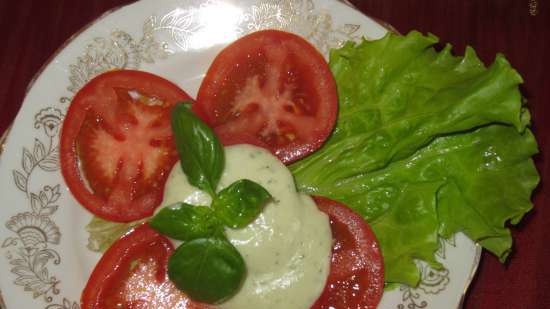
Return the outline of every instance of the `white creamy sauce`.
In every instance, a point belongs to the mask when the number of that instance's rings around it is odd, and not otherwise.
[[[248,309],[269,308],[308,309],[322,292],[329,272],[332,237],[328,217],[317,209],[316,205],[310,197],[296,192],[294,181],[290,171],[275,157],[264,149],[248,145],[237,145],[225,148],[226,164],[218,189],[221,189],[240,179],[249,179],[263,185],[274,198],[265,207],[261,215],[247,227],[239,230],[227,229],[227,236],[244,258],[247,268],[247,276],[241,290],[232,298],[218,307],[225,309]],[[166,185],[163,207],[179,201],[195,205],[210,205],[210,197],[189,184],[178,163],[171,172]]]

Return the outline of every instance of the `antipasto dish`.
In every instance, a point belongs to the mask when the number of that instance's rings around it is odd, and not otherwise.
[[[504,261],[510,252],[512,239],[506,223],[516,224],[531,207],[530,197],[539,177],[531,159],[538,147],[529,127],[530,117],[518,88],[521,78],[501,54],[487,68],[469,47],[463,56],[453,56],[450,45],[436,51],[437,37],[412,32],[404,36],[389,34],[377,41],[350,42],[331,51],[329,63],[311,44],[295,34],[268,29],[239,38],[216,55],[194,100],[177,85],[159,76],[142,71],[116,70],[103,73],[82,87],[71,102],[61,131],[60,157],[63,176],[74,197],[99,220],[117,222],[127,228],[103,246],[106,250],[93,271],[81,295],[81,308],[217,308],[240,309],[277,308],[301,309],[314,308],[376,308],[385,289],[397,284],[417,285],[420,279],[415,260],[421,260],[436,268],[442,267],[435,258],[441,239],[462,232]]]

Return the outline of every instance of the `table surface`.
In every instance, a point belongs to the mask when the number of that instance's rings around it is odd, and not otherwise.
[[[549,190],[545,183],[550,175],[548,163],[550,126],[550,74],[544,74],[550,67],[550,1],[539,0],[350,0],[364,13],[389,23],[403,33],[414,29],[435,34],[444,42],[452,43],[457,53],[462,53],[466,45],[472,45],[485,63],[490,63],[497,52],[503,53],[524,78],[523,93],[528,100],[541,153],[534,158],[543,179],[534,196],[535,209],[516,227],[512,228],[515,241],[514,252],[506,264],[502,264],[492,255],[484,253],[479,271],[467,296],[464,308],[550,308],[550,208],[548,208]],[[14,119],[24,97],[26,88],[34,75],[63,42],[85,25],[109,9],[132,2],[127,0],[89,0],[85,1],[63,0],[20,0],[16,1],[0,0],[0,37],[2,41],[0,51],[0,132],[4,131]]]

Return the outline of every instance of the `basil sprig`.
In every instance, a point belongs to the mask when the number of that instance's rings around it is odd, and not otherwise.
[[[223,147],[211,129],[191,112],[186,104],[175,105],[172,114],[172,126],[177,150],[180,156],[181,167],[191,184],[209,193],[213,200],[212,207],[190,205],[183,203],[177,203],[161,210],[150,220],[150,226],[163,234],[176,239],[184,241],[169,259],[168,266],[168,275],[177,287],[195,300],[208,303],[219,303],[233,296],[241,286],[246,274],[246,267],[243,258],[237,250],[225,237],[225,226],[232,228],[242,228],[252,222],[261,212],[265,204],[271,197],[268,191],[260,185],[248,179],[239,180],[217,193],[216,189],[224,167],[225,159]]]
[[[213,131],[190,111],[187,104],[177,104],[173,110],[171,120],[172,129],[175,137],[176,148],[180,156],[180,163],[182,168],[188,179],[189,183],[204,191],[208,192],[211,196],[215,196],[215,191],[224,168],[225,161],[223,147],[216,137]]]

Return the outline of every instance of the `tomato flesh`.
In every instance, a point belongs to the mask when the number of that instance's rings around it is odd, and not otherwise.
[[[132,196],[142,196],[147,188],[161,182],[165,173],[163,166],[167,166],[177,158],[177,154],[172,146],[170,127],[165,125],[169,120],[163,108],[152,108],[148,106],[134,105],[126,101],[119,101],[119,104],[124,106],[125,115],[128,119],[123,125],[120,119],[118,125],[123,128],[110,128],[101,117],[96,114],[89,114],[83,124],[77,139],[77,145],[83,169],[89,184],[95,193],[107,199],[121,199],[118,204],[123,203],[125,198],[132,200]],[[134,185],[134,188],[125,188],[126,185]]]
[[[150,73],[126,70],[118,70],[105,73],[93,79],[78,92],[71,104],[64,122],[61,134],[61,166],[63,175],[70,190],[80,203],[96,215],[106,220],[126,222],[141,219],[150,215],[162,200],[163,189],[168,173],[178,159],[170,126],[170,111],[177,101],[191,100],[189,96],[174,84]]]
[[[81,297],[81,309],[109,309],[116,308],[139,309],[207,309],[212,307],[205,304],[194,302],[175,287],[168,277],[167,272],[168,259],[174,250],[169,240],[152,229],[145,223],[130,232],[113,244],[101,258],[91,275]]]
[[[225,145],[231,143],[224,138],[231,136],[231,142],[237,141],[243,135],[247,141],[252,136],[256,140],[253,144],[263,144],[285,163],[290,163],[312,152],[319,147],[329,135],[336,119],[337,103],[336,85],[326,62],[316,49],[303,39],[293,34],[274,30],[267,30],[253,33],[238,40],[224,49],[216,58],[209,69],[201,85],[193,110],[220,135]]]
[[[332,252],[330,271],[325,287],[321,295],[310,309],[372,309],[376,308],[383,294],[384,282],[383,262],[380,248],[374,234],[363,218],[341,203],[322,197],[313,197],[319,209],[329,215],[334,242]]]

